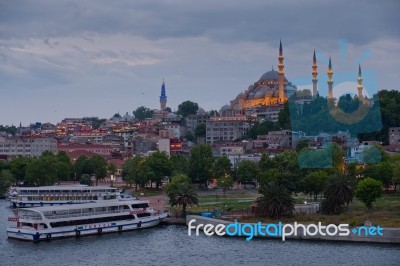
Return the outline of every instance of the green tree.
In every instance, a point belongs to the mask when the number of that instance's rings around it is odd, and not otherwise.
[[[217,179],[226,175],[231,175],[231,172],[232,164],[228,157],[224,156],[222,156],[215,160],[213,167],[213,172],[214,178],[218,178]]]
[[[190,182],[189,178],[186,174],[180,173],[173,176],[172,175],[171,181],[167,184],[166,191],[168,195],[172,195],[176,190],[178,185],[183,183],[187,183],[190,184]]]
[[[295,202],[290,193],[286,188],[281,185],[274,183],[270,183],[260,187],[259,192],[261,195],[256,201],[257,205],[264,217],[265,214],[272,218],[277,218],[283,215],[291,215],[294,210],[294,204]]]
[[[154,178],[150,179],[150,181],[155,182],[158,189],[161,184],[162,184],[162,180],[166,177],[171,175],[172,170],[172,166],[170,161],[166,153],[157,151],[157,152],[152,153],[151,155],[146,158],[146,162],[154,174]]]
[[[388,187],[392,184],[393,170],[392,165],[388,162],[382,162],[378,164],[370,165],[364,169],[363,175],[369,177],[373,178],[373,179],[381,181],[383,185],[387,188]]]
[[[206,136],[206,125],[203,123],[201,123],[197,125],[194,131],[194,134],[196,138],[205,138]]]
[[[136,119],[143,121],[149,118],[152,118],[154,113],[155,112],[146,107],[142,106],[140,106],[133,112],[133,116],[134,115]]]
[[[258,164],[261,171],[266,171],[272,168],[276,168],[277,166],[276,161],[272,158],[266,154],[264,153],[263,153],[260,160]]]
[[[307,140],[302,140],[300,141],[299,141],[296,147],[296,151],[298,152],[305,148],[308,148],[309,141]]]
[[[143,182],[140,182],[138,174],[141,167],[144,161],[144,158],[140,156],[136,156],[134,157],[129,159],[125,161],[122,172],[122,175],[125,181],[131,187],[134,183],[137,191],[138,187],[138,185],[142,183]]]
[[[28,165],[32,162],[32,158],[28,157],[17,157],[11,161],[9,165],[11,173],[12,173],[16,180],[16,183],[24,182],[26,178],[26,169]]]
[[[314,200],[317,200],[318,195],[323,192],[326,185],[328,179],[328,175],[325,171],[319,170],[321,171],[314,171],[309,173],[304,179],[304,184],[303,182],[304,189],[304,193],[306,194],[310,194],[310,196],[314,196]]]
[[[218,187],[222,189],[225,197],[226,190],[227,190],[233,187],[234,181],[232,177],[230,175],[226,174],[226,175],[220,177],[217,182]]]
[[[96,155],[87,160],[88,168],[90,169],[94,169],[94,173],[96,180],[96,187],[98,184],[98,180],[103,179],[107,176],[107,163],[105,159],[101,156],[100,155]]]
[[[376,201],[377,198],[381,197],[382,193],[383,186],[381,182],[377,180],[368,177],[360,181],[357,185],[357,187],[355,193],[356,198],[363,202],[368,209],[372,209],[372,203]]]
[[[15,179],[12,174],[10,170],[6,170],[4,169],[0,171],[0,198],[2,198],[6,193],[8,189],[15,181]]]
[[[26,181],[30,184],[36,186],[41,186],[52,185],[59,180],[58,177],[58,171],[57,167],[58,161],[55,156],[43,155],[39,157],[32,160],[26,168]]]
[[[337,214],[343,212],[343,207],[346,203],[347,205],[353,200],[354,192],[352,186],[352,182],[344,175],[338,173],[330,177],[327,184],[324,194],[325,198],[322,202],[321,207],[322,211],[327,214]]]
[[[258,177],[258,181],[260,186],[264,186],[269,183],[279,183],[279,182],[281,178],[281,172],[276,168],[272,168],[262,172],[261,171]]]
[[[181,183],[177,185],[176,189],[169,195],[170,199],[170,202],[171,206],[182,206],[182,217],[186,217],[186,209],[187,205],[191,205],[190,206],[199,204],[198,203],[198,196],[196,192],[194,190],[189,184],[185,182],[186,183]]]
[[[212,166],[214,162],[211,146],[207,145],[197,145],[191,149],[190,153],[189,162],[189,176],[194,183],[206,183],[212,176]]]
[[[190,101],[185,101],[178,105],[178,109],[177,114],[183,116],[181,117],[185,117],[188,115],[192,114],[196,114],[198,110],[199,107],[198,104]]]
[[[238,163],[237,170],[237,174],[240,182],[244,184],[246,189],[246,184],[249,182],[255,181],[257,179],[259,172],[258,164],[251,161],[245,160],[243,160]]]
[[[180,154],[174,154],[170,156],[170,160],[171,164],[172,175],[182,174],[186,174],[186,176],[189,172],[189,162],[187,158],[184,155]]]
[[[80,184],[85,185],[86,185],[90,186],[92,182],[91,181],[91,177],[87,174],[83,174],[80,178]]]

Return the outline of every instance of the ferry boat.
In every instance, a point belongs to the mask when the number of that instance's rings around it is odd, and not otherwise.
[[[167,217],[167,213],[157,213],[154,209],[150,207],[147,201],[135,200],[125,201],[107,201],[92,203],[68,205],[56,206],[50,206],[30,208],[21,208],[13,209],[14,217],[9,217],[8,221],[16,223],[12,226],[7,228],[7,236],[14,239],[30,241],[34,241],[47,240],[68,237],[77,237],[100,234],[117,232],[152,227],[158,225],[163,219]]]
[[[135,199],[128,195],[121,194],[118,188],[95,186],[97,187],[92,187],[85,185],[65,186],[61,185],[59,186],[26,187],[13,187],[9,189],[9,196],[10,204],[14,207],[29,207],[53,205],[74,204],[86,203],[109,200],[113,200],[117,199],[122,200],[130,200]]]

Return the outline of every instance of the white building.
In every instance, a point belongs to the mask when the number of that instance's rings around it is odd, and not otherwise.
[[[55,154],[57,153],[57,143],[56,139],[47,137],[34,137],[31,136],[27,137],[4,138],[0,138],[0,155],[5,155],[12,158],[15,157],[20,156],[37,157],[41,155],[45,151],[49,151]]]

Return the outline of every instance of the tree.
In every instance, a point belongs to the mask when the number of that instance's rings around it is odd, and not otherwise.
[[[183,116],[181,117],[185,117],[191,114],[196,114],[198,110],[199,107],[198,104],[190,101],[185,101],[178,105],[178,109],[177,114]]]
[[[166,191],[168,195],[172,195],[176,190],[178,185],[184,183],[190,183],[190,181],[187,175],[182,173],[180,173],[173,176],[172,175],[171,181],[167,184],[166,189]]]
[[[355,193],[356,198],[363,202],[368,209],[372,209],[372,203],[376,201],[377,198],[381,197],[382,193],[383,186],[381,182],[377,180],[368,177],[360,181],[357,185],[357,187]]]
[[[167,176],[170,176],[172,171],[172,166],[170,161],[166,153],[157,151],[157,152],[152,153],[151,155],[146,158],[146,163],[154,174],[154,178],[150,179],[150,181],[155,182],[158,189],[161,184],[162,184],[162,180]]]
[[[148,118],[152,118],[154,111],[153,111],[146,107],[142,106],[139,106],[134,112],[133,110],[133,115],[134,115],[136,119],[143,121],[147,119]]]
[[[364,176],[370,177],[376,180],[377,180],[381,181],[383,185],[387,188],[388,187],[392,184],[393,170],[392,165],[388,162],[381,162],[381,163],[373,165],[366,167],[363,173]]]
[[[144,158],[139,156],[135,156],[135,157],[129,159],[125,161],[123,168],[122,175],[126,183],[131,187],[134,182],[136,186],[136,192],[139,184],[143,184],[139,179],[138,173],[144,161]]]
[[[33,159],[29,157],[18,157],[13,160],[9,163],[10,170],[16,180],[17,185],[18,184],[25,181],[26,177],[26,169]]]
[[[271,169],[261,172],[258,177],[258,180],[260,187],[264,186],[269,183],[279,183],[279,181],[281,178],[281,172],[276,168],[271,168]]]
[[[203,123],[201,123],[197,125],[194,131],[195,137],[198,138],[205,138],[206,136],[206,125]]]
[[[298,152],[305,148],[308,148],[309,140],[303,140],[299,141],[296,147],[296,151]]]
[[[105,176],[106,178],[107,172],[107,163],[105,159],[101,156],[99,155],[95,155],[87,161],[87,164],[88,162],[90,170],[93,167],[96,180],[96,187],[98,184],[98,180],[100,179],[104,179]]]
[[[321,207],[322,211],[327,214],[336,214],[341,213],[343,209],[343,205],[348,204],[352,201],[354,194],[351,181],[344,175],[337,173],[331,177],[328,181],[324,194],[325,198],[322,202]]]
[[[58,162],[55,156],[43,155],[39,157],[32,160],[26,168],[26,180],[30,185],[39,186],[54,185],[54,183],[58,181],[58,173],[57,166]]]
[[[226,190],[227,190],[233,187],[234,181],[232,177],[230,175],[226,174],[226,175],[220,177],[217,182],[218,187],[220,187],[223,191],[225,197]]]
[[[328,174],[324,171],[316,171],[309,173],[304,179],[304,184],[303,182],[304,189],[304,193],[306,194],[310,194],[310,196],[314,196],[314,200],[317,200],[317,196],[321,193],[322,193],[326,185],[328,178]]]
[[[226,175],[230,175],[231,173],[232,164],[228,157],[224,156],[221,156],[214,162],[213,171],[214,178],[218,178],[223,177]]]
[[[90,163],[89,158],[88,158],[85,156],[80,156],[76,161],[74,167],[76,176],[80,178],[83,174],[87,174],[91,177],[94,173],[94,165]]]
[[[86,185],[90,186],[92,182],[91,181],[91,177],[87,174],[83,174],[80,178],[80,184],[85,185]]]
[[[189,162],[189,176],[194,183],[206,183],[211,177],[212,171],[212,167],[214,160],[212,152],[211,146],[207,145],[197,145],[191,149],[190,153]]]
[[[189,164],[188,160],[184,155],[180,154],[174,154],[170,156],[170,160],[171,164],[172,175],[182,174],[186,174],[186,176],[189,172]]]
[[[198,203],[198,196],[196,192],[194,190],[188,183],[184,182],[177,185],[175,190],[174,191],[170,193],[169,198],[170,196],[170,202],[171,206],[182,206],[182,217],[186,217],[186,209],[187,205],[197,205]]]
[[[72,165],[70,159],[65,151],[59,151],[56,156],[59,163],[58,167],[59,169],[59,176],[60,180],[68,180],[70,176],[72,168]]]
[[[240,182],[244,184],[246,189],[246,184],[249,182],[255,181],[257,178],[259,173],[259,169],[257,164],[251,161],[245,160],[238,162],[237,170],[237,174]]]
[[[283,215],[291,215],[294,210],[294,204],[295,202],[290,193],[286,188],[273,182],[263,185],[265,186],[260,187],[259,192],[261,195],[256,201],[258,207],[262,214],[267,215],[271,218],[277,218]]]
[[[10,170],[6,170],[4,169],[0,171],[0,198],[1,198],[6,195],[7,190],[15,181],[15,179],[12,174]]]

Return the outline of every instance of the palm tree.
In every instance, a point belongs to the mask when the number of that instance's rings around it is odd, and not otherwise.
[[[348,205],[352,200],[354,196],[354,191],[351,180],[344,175],[340,174],[337,174],[329,181],[324,192],[325,198],[322,203],[322,211],[328,214],[337,214],[343,211],[343,205]]]
[[[196,192],[194,190],[189,184],[189,183],[184,182],[186,183],[181,183],[177,185],[175,190],[170,193],[170,202],[171,206],[182,206],[182,217],[186,217],[186,206],[189,205],[197,205],[198,203],[198,196]]]
[[[261,187],[259,191],[261,195],[256,201],[258,207],[262,212],[263,214],[267,214],[269,217],[274,218],[280,217],[281,215],[290,214],[294,211],[294,204],[295,202],[290,193],[285,187],[274,182],[265,184],[263,187]]]

